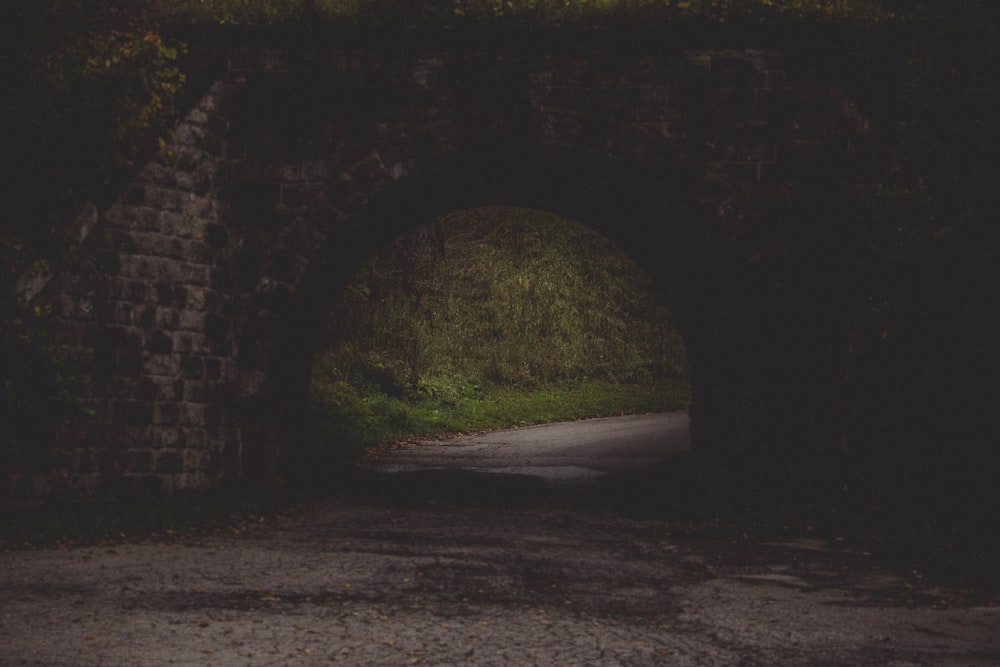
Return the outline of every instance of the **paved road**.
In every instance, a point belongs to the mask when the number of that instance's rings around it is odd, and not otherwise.
[[[686,411],[671,413],[607,418],[507,429],[478,435],[457,437],[441,441],[424,441],[384,453],[372,467],[379,472],[405,472],[418,470],[451,469],[530,475],[552,481],[581,481],[610,473],[650,467],[689,449],[689,420]]]
[[[411,474],[361,473],[356,490],[313,503],[298,511],[215,532],[77,547],[0,552],[0,666],[46,667],[348,665],[370,667],[418,665],[642,667],[887,666],[995,667],[1000,664],[1000,599],[994,592],[942,585],[909,568],[887,568],[865,550],[814,535],[749,535],[741,526],[656,515],[643,518],[624,511],[579,502],[615,480],[657,476],[641,468],[687,448],[687,417],[676,414],[521,429],[419,445],[389,453],[377,468],[415,471]],[[598,484],[552,485],[551,479],[587,480],[608,473]]]
[[[30,667],[268,667],[338,665],[381,667],[416,665],[498,667],[752,667],[854,666],[883,667],[994,667],[1000,663],[1000,616],[994,595],[933,585],[913,573],[887,572],[862,553],[816,539],[755,539],[713,524],[643,519],[549,503],[485,506],[472,496],[471,504],[326,501],[298,513],[211,536],[182,536],[160,541],[0,553],[0,665]],[[491,475],[494,483],[516,484],[515,476]]]

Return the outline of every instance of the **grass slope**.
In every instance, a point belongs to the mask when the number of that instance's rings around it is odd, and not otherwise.
[[[330,347],[315,358],[311,388],[312,438],[356,455],[383,442],[444,431],[464,431],[610,415],[686,409],[690,399],[684,344],[669,310],[638,266],[604,238],[577,224],[547,214],[522,209],[496,208],[460,212],[401,238],[369,262],[330,315]]]

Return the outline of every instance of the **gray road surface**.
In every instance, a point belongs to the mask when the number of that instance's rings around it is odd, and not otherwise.
[[[333,501],[314,505],[299,514],[212,536],[179,536],[173,540],[0,553],[0,665],[40,667],[265,667],[337,665],[388,667],[415,665],[502,667],[541,666],[805,667],[809,666],[994,667],[1000,663],[1000,614],[993,596],[934,585],[914,573],[885,571],[864,554],[813,539],[756,540],[709,525],[638,519],[545,504],[521,507],[386,504]]]
[[[652,466],[690,448],[689,421],[686,411],[669,413],[595,419],[501,430],[478,435],[458,437],[440,441],[424,441],[384,453],[372,467],[380,472],[407,472],[417,470],[450,469],[530,475],[553,481],[579,481],[611,473]]]
[[[994,667],[1000,664],[1000,599],[996,593],[936,583],[913,569],[889,569],[866,551],[827,537],[757,537],[715,521],[645,518],[577,502],[603,484],[553,485],[551,479],[584,481],[603,474],[646,475],[629,469],[658,462],[687,447],[687,417],[676,414],[522,429],[415,446],[389,453],[380,465],[412,474],[363,474],[360,490],[313,503],[296,512],[209,534],[179,535],[118,543],[0,553],[0,667],[236,666],[337,665],[384,667],[415,665],[503,667],[554,666],[801,667],[805,666]]]

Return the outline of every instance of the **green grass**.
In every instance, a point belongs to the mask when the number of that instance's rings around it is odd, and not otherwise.
[[[690,389],[684,384],[656,387],[588,380],[576,382],[566,381],[528,389],[515,387],[498,387],[467,394],[431,395],[424,393],[413,399],[396,398],[377,392],[336,403],[342,409],[327,413],[328,419],[316,421],[330,428],[315,435],[350,458],[360,458],[370,451],[391,443],[447,433],[464,433],[516,426],[608,416],[686,410],[690,403]],[[333,404],[325,403],[327,410]]]
[[[534,424],[614,415],[662,412],[687,408],[689,400],[684,388],[653,388],[600,381],[585,381],[578,383],[561,383],[528,390],[507,387],[494,389],[479,397],[463,399],[452,405],[426,399],[411,406],[413,418],[419,432],[479,430],[517,425]]]

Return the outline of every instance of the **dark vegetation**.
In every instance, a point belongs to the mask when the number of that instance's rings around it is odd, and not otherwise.
[[[142,3],[80,0],[11,0],[0,7],[0,66],[4,90],[0,103],[0,124],[4,129],[0,160],[0,415],[4,444],[43,441],[40,431],[59,418],[86,418],[86,413],[79,399],[80,385],[71,355],[63,348],[64,338],[47,307],[27,303],[18,291],[19,278],[70,262],[85,266],[84,256],[75,251],[80,238],[67,229],[69,220],[84,202],[107,204],[134,170],[168,135],[177,113],[173,102],[186,77],[176,64],[182,48],[165,40],[143,10]]]
[[[604,238],[576,224],[539,212],[506,207],[458,212],[405,235],[368,262],[329,317],[330,349],[318,355],[312,374],[311,405],[318,418],[319,438],[350,453],[392,440],[444,431],[462,431],[613,414],[684,409],[690,400],[684,345],[668,310],[638,266]]]
[[[408,0],[401,2],[374,0],[217,0],[205,3],[199,0],[176,0],[168,3],[154,3],[154,12],[167,24],[284,25],[319,21],[349,27],[466,27],[485,24],[510,23],[534,26],[586,26],[591,25],[690,22],[758,22],[771,20],[844,21],[862,25],[869,25],[894,18],[894,3],[877,0],[573,0]]]
[[[5,135],[0,163],[0,260],[4,269],[0,307],[0,417],[5,442],[46,415],[76,413],[74,375],[59,355],[59,336],[43,310],[17,300],[15,280],[38,261],[56,262],[73,243],[58,232],[81,201],[107,202],[147,153],[169,134],[178,87],[183,83],[181,36],[213,35],[191,29],[232,24],[294,30],[325,24],[350,29],[445,27],[452,32],[492,25],[520,28],[622,24],[711,31],[724,25],[729,35],[767,35],[811,50],[819,60],[850,55],[856,72],[852,95],[876,125],[892,159],[864,175],[861,207],[847,207],[842,197],[859,179],[832,164],[798,200],[807,204],[787,215],[807,237],[813,229],[833,230],[810,238],[828,259],[796,270],[829,297],[823,322],[837,323],[836,342],[828,348],[843,377],[839,459],[796,461],[797,469],[758,472],[757,501],[776,516],[793,508],[834,526],[858,516],[869,533],[906,535],[899,545],[928,545],[948,560],[956,552],[995,554],[1000,432],[995,415],[1000,403],[1000,242],[996,190],[1000,179],[996,2],[774,0],[663,2],[425,1],[175,2],[60,0],[7,0],[1,9],[3,93],[0,109]],[[361,368],[336,351],[316,365],[364,381],[332,388],[364,408],[366,387],[378,386],[385,402],[434,395],[468,406],[483,389],[454,370],[435,374],[398,360],[371,359]],[[810,500],[793,506],[767,495],[775,489],[797,489]],[[517,376],[510,364],[497,358],[492,370],[498,378]],[[532,371],[536,387],[567,379]],[[798,473],[807,465],[822,471],[822,485]],[[727,479],[739,482],[754,475],[738,469]]]

